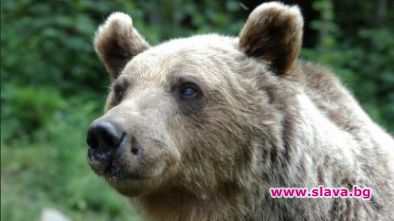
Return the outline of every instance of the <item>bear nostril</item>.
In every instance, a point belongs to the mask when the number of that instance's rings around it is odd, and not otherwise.
[[[113,123],[109,121],[104,120],[100,120],[100,121],[93,123],[90,127],[87,134],[87,143],[91,149],[104,150],[115,149],[120,143],[123,138],[124,134],[124,132],[117,126]]]
[[[139,149],[135,147],[132,147],[131,149],[131,153],[134,155],[138,155],[139,153]]]
[[[88,131],[87,138],[87,143],[89,147],[94,148],[98,146],[98,139],[97,141],[96,137],[94,133],[94,130],[90,127]]]

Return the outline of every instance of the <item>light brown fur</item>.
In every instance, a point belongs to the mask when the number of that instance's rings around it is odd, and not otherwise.
[[[119,179],[115,177],[106,177],[109,184],[126,196],[133,197],[137,206],[149,220],[375,220],[391,220],[394,216],[394,140],[371,120],[337,78],[323,68],[297,60],[301,45],[303,21],[298,8],[286,6],[280,3],[265,3],[253,11],[241,32],[239,39],[214,35],[204,35],[172,40],[151,48],[132,26],[131,21],[124,23],[125,15],[113,14],[97,33],[95,40],[96,50],[107,68],[113,81],[106,105],[106,113],[99,119],[110,119],[117,122],[127,133],[135,137],[135,141],[144,151],[144,163],[140,165],[124,155],[116,166],[137,174],[139,178]],[[272,199],[267,190],[271,187],[315,187],[319,185],[334,187],[350,187],[354,185],[373,188],[373,196],[369,202],[358,199]],[[198,84],[203,94],[200,99],[187,103],[180,101],[177,94],[177,85],[190,80]],[[123,56],[111,57],[120,50]]]

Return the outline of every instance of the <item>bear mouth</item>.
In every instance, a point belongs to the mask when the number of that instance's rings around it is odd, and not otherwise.
[[[106,169],[103,175],[105,178],[106,179],[110,181],[125,181],[136,180],[134,181],[141,180],[145,180],[150,178],[136,171],[129,171],[121,167],[112,165],[109,165]]]
[[[161,176],[166,171],[167,167],[167,162],[159,160],[150,160],[144,159],[136,165],[131,165],[127,162],[130,160],[130,156],[121,149],[129,149],[126,141],[119,149],[119,151],[109,153],[107,152],[101,152],[97,150],[90,148],[88,150],[88,155],[89,163],[93,171],[99,176],[104,177],[107,181],[111,182],[120,183],[127,181],[142,181],[157,178]]]
[[[128,197],[132,197],[145,194],[150,192],[159,187],[163,181],[166,176],[168,168],[167,163],[164,161],[160,162],[156,162],[152,167],[142,168],[139,170],[131,170],[120,166],[112,165],[108,166],[105,172],[102,176],[106,181],[110,185],[121,194]]]
[[[94,172],[98,175],[103,177],[108,180],[114,181],[131,180],[139,180],[147,179],[149,178],[142,174],[136,169],[134,170],[129,169],[125,166],[122,165],[122,163],[110,153],[100,153],[93,149],[89,149],[88,152],[89,163]]]

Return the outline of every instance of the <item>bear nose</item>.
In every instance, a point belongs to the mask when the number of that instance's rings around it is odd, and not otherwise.
[[[116,124],[110,121],[106,120],[100,120],[93,123],[88,130],[87,137],[87,144],[88,144],[90,148],[101,151],[107,151],[116,149],[122,140],[124,135],[125,134],[123,130],[119,128]]]

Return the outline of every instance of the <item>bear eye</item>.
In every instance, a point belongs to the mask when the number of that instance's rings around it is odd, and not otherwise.
[[[115,97],[117,100],[121,100],[123,96],[123,91],[124,91],[122,87],[119,85],[115,85],[114,90]]]
[[[113,104],[115,105],[119,103],[123,98],[125,91],[128,86],[128,83],[124,82],[118,82],[113,85],[114,96],[114,100]]]
[[[192,99],[198,96],[200,92],[198,86],[192,83],[185,83],[181,85],[179,89],[179,94],[182,99]]]

